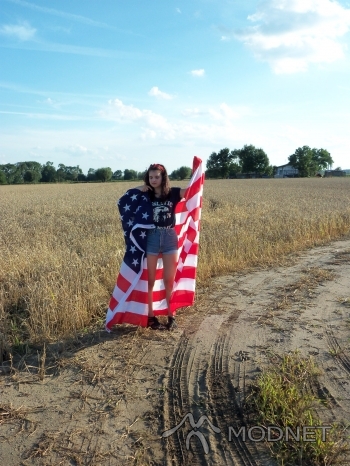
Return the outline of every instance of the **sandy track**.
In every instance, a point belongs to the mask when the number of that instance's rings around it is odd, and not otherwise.
[[[320,414],[325,423],[349,420],[350,406],[350,240],[343,240],[305,252],[292,258],[290,265],[216,279],[209,297],[200,292],[196,306],[179,314],[179,330],[172,333],[121,327],[110,335],[102,331],[84,338],[74,346],[62,345],[50,350],[45,376],[40,380],[34,359],[10,374],[5,366],[0,381],[1,410],[0,415],[0,465],[125,465],[129,464],[178,465],[240,465],[245,466],[274,465],[261,444],[229,436],[229,428],[238,429],[244,425],[243,404],[249,383],[268,362],[268,357],[273,351],[282,354],[298,348],[305,356],[312,354],[323,373],[318,382],[310,389],[328,403]],[[161,435],[184,421],[182,425],[165,439]]]

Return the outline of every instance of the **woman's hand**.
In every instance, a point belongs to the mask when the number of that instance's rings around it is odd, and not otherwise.
[[[152,190],[152,188],[150,186],[146,185],[141,185],[143,186],[139,186],[134,189],[138,189],[143,192],[147,192],[148,190]]]

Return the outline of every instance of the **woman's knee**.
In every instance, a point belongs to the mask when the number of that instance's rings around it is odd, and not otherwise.
[[[153,289],[155,284],[155,279],[156,278],[150,277],[148,279],[148,289]]]
[[[163,279],[164,285],[166,289],[171,288],[173,287],[174,279],[173,277],[164,277]]]

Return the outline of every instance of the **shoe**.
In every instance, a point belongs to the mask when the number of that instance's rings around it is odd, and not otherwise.
[[[158,317],[153,316],[148,318],[148,323],[147,327],[151,328],[153,330],[164,330],[167,328],[162,324],[161,324],[157,318]]]
[[[166,327],[170,332],[178,327],[176,322],[175,317],[171,316],[168,317],[168,322],[167,322]]]

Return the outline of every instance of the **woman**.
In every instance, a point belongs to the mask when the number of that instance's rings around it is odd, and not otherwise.
[[[152,164],[146,172],[144,185],[130,189],[119,199],[118,205],[125,241],[125,253],[110,301],[106,317],[106,330],[110,332],[115,324],[128,324],[157,329],[167,328],[172,331],[176,326],[174,316],[177,309],[194,305],[201,210],[204,178],[202,160],[194,156],[191,180],[186,189],[170,188],[166,170],[162,164]],[[166,326],[161,325],[156,317],[161,315],[168,316],[168,322]]]
[[[148,192],[152,205],[154,229],[148,230],[147,235],[147,247],[146,251],[147,255],[148,283],[148,303],[149,307],[148,320],[148,326],[153,329],[163,329],[165,328],[158,320],[153,311],[153,290],[155,282],[158,258],[162,254],[163,266],[163,280],[166,293],[166,299],[168,307],[168,321],[165,327],[169,330],[173,330],[176,326],[175,318],[170,309],[170,299],[173,287],[178,257],[177,235],[174,228],[175,224],[175,207],[180,200],[185,197],[185,193],[186,189],[178,188],[170,188],[168,175],[164,166],[160,164],[151,164],[145,175],[144,180],[145,184],[137,188],[144,192]]]

